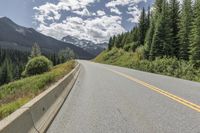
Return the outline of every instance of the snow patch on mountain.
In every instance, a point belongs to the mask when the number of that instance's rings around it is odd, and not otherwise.
[[[83,39],[79,39],[75,37],[71,36],[68,35],[68,36],[62,38],[62,42],[63,41],[67,43],[70,43],[84,49],[85,50],[94,55],[98,55],[100,53],[105,49],[107,48],[107,43],[105,43],[97,44],[91,41]]]

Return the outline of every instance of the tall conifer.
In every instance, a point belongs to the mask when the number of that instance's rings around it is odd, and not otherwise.
[[[169,15],[169,6],[167,0],[164,0],[162,4],[162,12],[159,17],[156,23],[155,32],[153,38],[151,49],[151,54],[152,58],[154,58],[158,56],[170,56],[172,55],[172,51],[171,34],[171,29],[169,23],[170,20]]]
[[[179,27],[180,30],[178,34],[179,38],[180,45],[179,52],[179,56],[177,56],[181,59],[188,60],[189,58],[189,46],[190,40],[189,42],[189,37],[191,33],[192,19],[192,8],[191,4],[192,4],[191,0],[183,0],[183,2],[181,16]]]
[[[169,9],[170,20],[170,24],[172,32],[172,36],[171,41],[172,39],[173,52],[173,56],[178,57],[179,55],[179,41],[178,36],[179,28],[178,26],[180,18],[180,4],[178,0],[170,0],[169,3],[170,8]]]
[[[195,63],[197,65],[198,65],[199,68],[200,64],[200,1],[198,0],[195,1],[194,16],[195,16],[192,28],[192,30],[190,38],[190,57],[191,61]]]

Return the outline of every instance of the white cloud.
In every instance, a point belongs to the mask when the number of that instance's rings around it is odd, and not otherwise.
[[[60,3],[64,3],[66,7],[68,7],[72,10],[84,9],[85,7],[95,2],[97,0],[60,0],[59,4]]]
[[[139,8],[136,6],[141,2],[147,2],[147,0],[113,0],[109,2],[105,5],[105,6],[110,9],[110,11],[115,13],[119,15],[121,15],[121,11],[120,13],[119,8],[121,6],[127,6],[128,11],[126,12],[132,16],[132,17],[127,19],[127,21],[134,23],[138,23],[140,12]]]
[[[82,16],[91,16],[91,13],[87,10],[89,9],[85,8],[84,9],[72,11],[72,12]]]
[[[70,11],[69,10],[79,15],[85,16],[89,16],[90,14],[88,10],[87,11],[87,6],[91,5],[90,4],[95,2],[97,0],[60,0],[57,4],[47,3],[38,7],[34,7],[33,9],[37,11],[37,12],[34,17],[35,19],[41,23],[45,23],[45,20],[59,20],[61,16],[59,12],[62,10],[66,11]]]
[[[140,9],[136,6],[130,6],[132,7],[128,7],[128,9],[127,13],[133,16],[129,18],[126,20],[133,23],[138,23],[141,11],[142,10],[138,10]]]
[[[81,39],[87,39],[96,42],[103,42],[108,41],[109,37],[126,31],[122,24],[122,18],[120,15],[124,13],[129,14],[130,18],[126,18],[125,20],[133,23],[137,23],[140,15],[140,11],[137,6],[138,3],[143,1],[146,2],[146,0],[110,0],[106,3],[104,8],[107,8],[111,11],[108,13],[115,13],[114,16],[107,14],[107,10],[100,8],[95,12],[90,10],[91,5],[95,3],[100,1],[98,0],[60,0],[55,4],[51,3],[47,3],[38,7],[33,7],[36,12],[34,17],[37,23],[37,30],[47,35],[60,39],[65,36],[70,35],[75,36]],[[69,15],[64,17],[63,12],[69,13]],[[123,11],[120,6],[126,7]],[[66,17],[65,21],[62,19]]]
[[[98,10],[97,13],[98,16],[104,16],[106,13],[104,11],[100,10]]]
[[[98,43],[108,41],[109,37],[126,31],[121,25],[121,17],[117,16],[102,16],[94,19],[84,19],[77,17],[69,17],[61,23],[53,23],[48,26],[41,24],[38,29],[40,32],[53,37],[60,39],[64,36],[69,35],[75,36],[81,39],[85,39],[93,41]]]
[[[115,7],[111,7],[113,8],[110,8],[110,11],[119,15],[123,14],[119,11],[119,9]]]
[[[60,7],[55,5],[51,3],[46,3],[46,4],[39,7],[34,7],[33,9],[37,11],[37,12],[34,17],[35,19],[41,23],[45,24],[45,20],[59,20],[61,16],[59,13],[59,11]]]
[[[118,6],[122,6],[134,4],[138,4],[140,2],[144,2],[142,1],[146,2],[148,0],[113,0],[109,2],[106,4],[106,7],[110,7],[110,8]]]

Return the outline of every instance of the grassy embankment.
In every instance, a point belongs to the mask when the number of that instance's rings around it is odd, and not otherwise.
[[[152,61],[142,59],[141,55],[140,53],[136,51],[135,53],[127,52],[122,49],[113,48],[112,50],[108,51],[107,50],[103,52],[93,60],[96,62],[120,66],[124,67],[131,68],[143,71],[171,76],[184,79],[196,81],[200,81],[200,68],[198,69],[193,66],[190,62],[187,62],[182,60],[178,60],[175,58],[157,58],[156,60]]]
[[[63,77],[72,70],[75,66],[75,61],[69,61],[69,62],[55,66],[50,71],[43,74],[29,77],[16,81],[10,83],[6,85],[0,87],[0,119],[1,119],[7,116],[36,96],[40,93],[46,89],[53,83],[54,83]]]

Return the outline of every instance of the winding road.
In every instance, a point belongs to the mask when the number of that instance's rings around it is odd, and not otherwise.
[[[80,73],[78,78],[68,97],[46,133],[200,133],[200,83],[184,80],[166,76],[160,75],[114,66],[95,63],[87,61],[78,61],[81,65]]]

